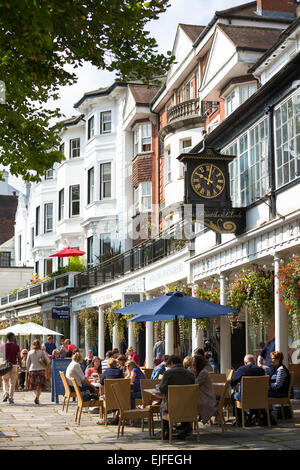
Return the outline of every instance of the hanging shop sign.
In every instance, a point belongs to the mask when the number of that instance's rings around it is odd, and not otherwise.
[[[52,310],[52,319],[58,319],[56,320],[65,319],[70,319],[70,307],[66,306],[62,306],[58,307],[53,307]]]

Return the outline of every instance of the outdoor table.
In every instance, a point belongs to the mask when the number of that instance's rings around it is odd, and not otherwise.
[[[163,394],[162,394],[154,388],[150,389],[144,389],[144,392],[150,394],[153,401],[158,401],[157,405],[158,404],[160,403],[164,396]]]

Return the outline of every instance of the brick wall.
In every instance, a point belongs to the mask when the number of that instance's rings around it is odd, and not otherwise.
[[[132,183],[133,187],[137,186],[139,183],[144,182],[151,181],[152,179],[152,154],[145,156],[140,156],[136,157],[133,163],[132,172]]]
[[[15,215],[17,208],[18,198],[15,196],[8,196],[0,195],[0,244],[5,242],[14,236]]]
[[[275,11],[291,13],[295,13],[295,4],[294,0],[257,0],[257,6],[258,10],[267,11]]]

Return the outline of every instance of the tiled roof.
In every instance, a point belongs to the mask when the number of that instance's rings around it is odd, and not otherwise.
[[[223,15],[246,16],[256,17],[258,16],[256,12],[257,4],[256,0],[245,4],[234,7],[228,9],[217,11],[216,14]]]
[[[219,24],[218,27],[229,37],[236,47],[241,48],[248,49],[267,50],[276,42],[282,31],[281,29],[269,28],[259,28],[247,26],[238,26]]]
[[[180,23],[179,25],[191,40],[194,43],[200,34],[205,28],[205,26],[194,25],[184,24]]]
[[[137,86],[129,85],[129,87],[137,104],[149,104],[153,98],[160,88],[160,87],[155,86],[151,87],[143,86]]]

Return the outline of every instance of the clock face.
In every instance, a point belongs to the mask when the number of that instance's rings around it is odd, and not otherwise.
[[[191,178],[191,184],[193,189],[198,196],[205,198],[210,199],[218,197],[224,189],[225,185],[225,177],[223,173],[216,165],[209,163],[204,163],[197,166],[193,172]]]

